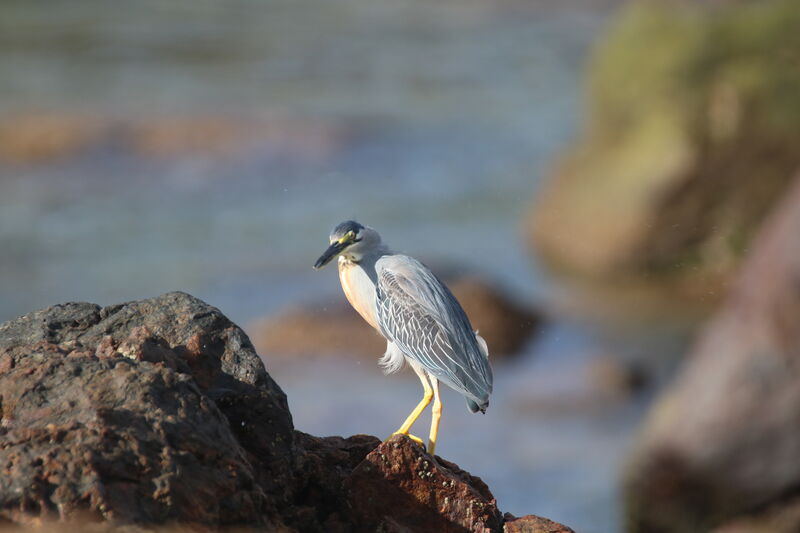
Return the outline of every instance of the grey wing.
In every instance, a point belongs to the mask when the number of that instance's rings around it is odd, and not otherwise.
[[[480,346],[469,320],[458,302],[446,286],[426,267],[411,257],[400,255],[383,256],[376,264],[376,291],[378,323],[383,334],[400,348],[404,354],[421,364],[431,374],[474,402],[481,411],[485,410],[492,390],[492,375],[485,349]]]

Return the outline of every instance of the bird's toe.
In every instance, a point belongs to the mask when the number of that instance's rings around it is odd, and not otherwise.
[[[425,446],[424,441],[420,438],[412,434],[404,432],[398,432],[400,431],[393,433],[390,437],[390,438],[396,435],[403,435],[407,437],[416,443],[424,448],[425,448]]]

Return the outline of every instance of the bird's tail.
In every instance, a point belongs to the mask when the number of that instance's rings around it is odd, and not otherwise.
[[[479,410],[483,414],[485,414],[487,407],[488,409],[489,403],[488,398],[480,404],[471,399],[467,398],[466,400],[468,407],[472,413],[477,413]]]
[[[488,391],[483,399],[479,403],[469,398],[466,399],[468,407],[473,414],[479,411],[484,414],[489,404],[489,395],[491,392],[491,375],[490,377],[488,387]],[[482,354],[488,359],[489,357],[488,347],[486,341],[479,334],[478,330],[475,330],[475,337]]]

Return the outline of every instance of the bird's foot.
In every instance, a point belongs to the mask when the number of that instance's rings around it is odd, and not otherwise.
[[[424,448],[425,448],[425,446],[424,441],[420,438],[407,432],[395,431],[390,437],[397,435],[403,435],[407,437]]]

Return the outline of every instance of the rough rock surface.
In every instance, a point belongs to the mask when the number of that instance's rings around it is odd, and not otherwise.
[[[708,284],[727,281],[759,223],[786,188],[800,160],[800,100],[792,96],[800,93],[800,71],[792,65],[800,50],[800,3],[793,0],[768,0],[761,2],[650,1],[628,3],[597,49],[591,64],[587,94],[588,118],[582,136],[557,167],[551,179],[538,194],[528,222],[530,239],[540,256],[560,271],[604,282],[617,281],[668,284],[691,296],[708,298]]]
[[[157,298],[104,308],[84,303],[57,305],[0,325],[0,403],[3,412],[0,427],[0,464],[4,465],[3,477],[13,482],[0,487],[1,516],[15,520],[31,513],[68,519],[76,511],[119,522],[159,523],[172,520],[210,525],[271,523],[276,517],[274,505],[292,479],[291,465],[293,429],[284,394],[269,376],[244,333],[216,309],[183,293],[173,293]]]
[[[729,300],[700,337],[682,374],[652,410],[629,468],[627,494],[628,515],[631,531],[707,531],[718,524],[749,515],[772,517],[783,526],[769,531],[800,531],[800,513],[796,512],[800,479],[800,280],[800,174],[792,189],[760,233]]]
[[[91,521],[101,528],[164,525],[182,530],[242,530],[347,532],[352,531],[497,531],[523,523],[501,515],[488,488],[481,481],[440,458],[434,459],[407,438],[397,437],[385,443],[369,436],[317,438],[294,430],[285,395],[267,373],[245,334],[214,308],[184,293],[170,293],[157,298],[101,308],[88,302],[57,305],[0,325],[0,524],[31,524],[52,521],[70,528]]]
[[[362,319],[341,297],[334,305],[320,305],[291,309],[279,315],[256,321],[247,328],[259,352],[292,356],[302,356],[330,354],[353,354],[362,358],[376,360],[386,349],[386,341]],[[472,324],[486,340],[490,351],[490,357],[502,357],[517,353],[543,320],[540,316],[514,302],[495,286],[475,277],[461,277],[447,283],[464,308]]]
[[[358,523],[371,530],[399,525],[412,531],[451,532],[461,531],[484,532],[500,530],[504,520],[488,487],[479,479],[463,471],[455,465],[438,457],[434,458],[404,437],[395,436],[369,453],[347,480],[348,496],[353,513],[357,516]]]
[[[518,518],[515,517],[509,513],[505,513],[504,533],[573,533],[573,530],[563,525],[548,519],[532,515],[528,515]]]

